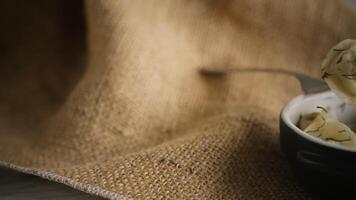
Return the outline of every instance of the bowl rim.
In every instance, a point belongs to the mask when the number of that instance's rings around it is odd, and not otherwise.
[[[302,102],[312,98],[323,98],[331,96],[335,96],[333,92],[329,90],[329,91],[322,92],[314,94],[303,95],[299,95],[290,100],[283,108],[281,114],[281,118],[286,125],[296,133],[305,139],[306,139],[315,143],[328,147],[338,150],[356,153],[356,148],[347,147],[331,143],[324,141],[323,140],[312,136],[303,131],[299,128],[293,123],[292,122],[289,117],[289,113],[290,113],[292,108]]]

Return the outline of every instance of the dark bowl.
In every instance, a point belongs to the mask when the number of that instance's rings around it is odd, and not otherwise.
[[[356,163],[356,148],[346,147],[340,145],[327,142],[307,134],[297,127],[297,123],[302,115],[316,111],[320,111],[315,106],[329,106],[335,113],[339,120],[349,123],[356,118],[356,107],[347,106],[330,91],[309,95],[301,95],[291,100],[282,110],[280,118],[280,141],[281,149],[288,160],[292,168],[301,182],[309,189],[325,193],[333,193],[339,195],[351,195],[356,194]]]

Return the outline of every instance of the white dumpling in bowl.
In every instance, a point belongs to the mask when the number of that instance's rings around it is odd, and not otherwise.
[[[299,127],[305,132],[315,137],[317,137],[328,142],[342,145],[352,147],[356,147],[356,135],[348,126],[341,122],[331,117],[329,108],[318,107],[322,111],[312,113],[302,116],[299,122]]]
[[[332,91],[347,104],[354,105],[356,106],[356,40],[347,39],[342,41],[330,50],[321,65],[322,78],[324,79]]]

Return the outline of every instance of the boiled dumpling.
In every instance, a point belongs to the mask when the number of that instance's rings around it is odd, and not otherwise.
[[[306,133],[324,140],[328,142],[352,147],[356,146],[356,136],[354,132],[346,125],[330,116],[330,109],[321,107],[317,107],[322,111],[313,113],[306,115],[304,115],[300,121],[300,127],[302,122],[306,123],[308,121],[309,123],[303,125],[307,127],[303,129]],[[311,117],[315,117],[312,120]]]
[[[332,91],[340,98],[346,103],[352,105],[356,105],[356,40],[346,39],[341,42],[331,49],[322,63],[321,66],[322,77],[326,82]]]

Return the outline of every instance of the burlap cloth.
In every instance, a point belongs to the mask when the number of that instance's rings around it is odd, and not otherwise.
[[[356,38],[356,15],[339,1],[325,0],[246,0],[200,1],[178,0],[161,1],[157,0],[141,1],[118,0],[58,1],[9,1],[0,2],[0,158],[2,165],[7,166],[65,184],[83,191],[114,199],[306,199],[309,195],[297,181],[279,150],[278,133],[278,115],[283,105],[291,98],[302,93],[298,83],[293,77],[280,74],[258,73],[232,73],[225,76],[210,77],[199,74],[200,67],[221,67],[244,68],[251,66],[259,68],[288,69],[318,77],[320,62],[330,47],[344,38]]]

